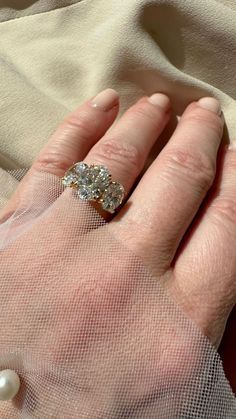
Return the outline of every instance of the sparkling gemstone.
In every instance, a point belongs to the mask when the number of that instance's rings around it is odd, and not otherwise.
[[[80,174],[84,173],[88,168],[88,165],[86,163],[80,162],[78,163],[74,166],[74,169],[75,173]]]
[[[100,189],[93,185],[89,186],[83,185],[81,185],[78,190],[78,196],[83,200],[95,200],[101,196],[101,192]]]
[[[110,182],[111,176],[107,168],[101,165],[96,165],[91,168],[94,185],[95,183],[101,190],[105,190],[106,186],[107,188]]]
[[[62,183],[66,186],[71,186],[76,185],[78,180],[78,176],[72,171],[67,171],[62,180]]]
[[[82,185],[78,190],[78,192],[77,192],[80,199],[85,200],[87,200],[91,199],[91,192],[90,188],[84,185]]]
[[[80,198],[84,200],[92,200],[101,199],[103,194],[109,187],[111,183],[111,176],[108,170],[105,166],[101,165],[94,165],[88,166],[86,163],[80,162],[77,163],[71,168],[66,172],[63,178],[63,184],[66,186],[74,186],[78,188],[77,193]],[[111,207],[116,205],[114,195],[113,199],[114,203],[110,203]],[[113,190],[112,188],[109,194],[114,193],[115,186],[113,186]],[[117,203],[119,200],[119,196],[116,197]],[[122,193],[119,189],[119,193],[122,194]],[[118,188],[116,192],[118,194]],[[115,181],[114,185],[116,185]]]
[[[120,183],[116,182],[111,182],[109,186],[106,189],[102,197],[103,201],[102,200],[102,205],[103,209],[112,213],[113,213],[118,206],[122,203],[124,196],[124,189],[122,185]]]
[[[96,188],[100,190],[100,191],[104,191],[107,186],[109,185],[110,181],[110,175],[107,169],[103,166],[90,166],[90,167],[80,174],[78,179],[78,183],[80,186],[84,185]]]
[[[96,176],[97,177],[102,180],[104,180],[110,177],[110,174],[108,170],[105,166],[100,165],[96,165],[92,167],[93,171]]]
[[[81,174],[78,178],[78,184],[80,185],[84,185],[88,186],[93,184],[93,180],[90,172],[90,169],[88,169],[85,173]]]

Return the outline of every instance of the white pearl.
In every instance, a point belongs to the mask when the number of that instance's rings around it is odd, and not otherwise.
[[[18,393],[20,386],[20,381],[19,377],[15,371],[8,369],[0,371],[0,400],[3,401],[10,400]]]

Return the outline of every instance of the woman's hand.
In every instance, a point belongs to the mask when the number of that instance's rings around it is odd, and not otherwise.
[[[183,114],[170,140],[140,179],[140,174],[151,150],[171,116],[171,105],[167,97],[161,94],[142,98],[135,104],[111,127],[117,115],[119,104],[118,95],[112,89],[108,89],[95,98],[86,102],[64,120],[36,159],[2,214],[2,221],[6,220],[17,208],[21,199],[27,200],[28,186],[32,179],[36,182],[42,171],[61,177],[70,166],[77,161],[106,165],[115,180],[123,184],[127,193],[126,202],[114,217],[94,206],[108,222],[107,228],[110,234],[141,259],[152,275],[158,278],[174,299],[217,348],[220,344],[228,317],[236,301],[236,152],[221,144],[224,122],[218,102],[212,98],[204,98],[189,105]],[[68,260],[67,237],[73,237],[77,223],[84,222],[78,218],[65,219],[63,226],[59,223],[58,211],[70,198],[71,191],[68,187],[60,196],[48,215],[10,245],[2,254],[2,265],[8,266],[8,277],[14,279],[12,290],[12,304],[18,304],[21,311],[21,317],[16,316],[11,318],[12,329],[6,331],[8,345],[14,345],[14,329],[23,329],[21,343],[27,342],[28,348],[33,348],[35,344],[47,348],[48,336],[41,334],[39,324],[32,322],[30,331],[21,327],[34,312],[39,290],[34,293],[43,270],[52,272],[52,276],[58,275],[58,267],[51,266],[52,252],[60,255],[59,287],[65,288],[68,283],[68,264],[76,266],[76,260]],[[94,342],[90,343],[88,336],[84,336],[83,332],[96,324],[96,330],[108,329],[115,325],[108,319],[116,319],[117,329],[122,328],[124,312],[131,312],[133,305],[139,310],[139,317],[148,316],[149,308],[158,298],[157,282],[150,283],[144,305],[141,294],[137,291],[140,284],[131,283],[129,292],[125,291],[125,303],[122,291],[127,285],[121,275],[119,283],[109,281],[109,298],[106,294],[108,287],[104,282],[102,272],[97,272],[97,278],[93,278],[93,287],[88,286],[86,296],[79,286],[79,279],[67,286],[76,290],[76,297],[81,303],[77,315],[81,323],[75,322],[68,316],[63,318],[63,332],[49,323],[54,339],[58,341],[56,348],[50,348],[53,360],[58,359],[63,362],[70,348],[69,336],[67,350],[59,344],[66,341],[68,330],[76,332],[79,337],[76,341],[76,348],[87,345],[86,360],[78,359],[76,365],[92,364],[101,378],[104,365]],[[17,279],[16,267],[23,263],[28,264],[27,278],[23,281],[32,284],[32,305],[24,307],[17,294],[21,279]],[[109,369],[114,368],[114,385],[110,383],[107,390],[105,383],[101,395],[95,383],[91,383],[90,390],[102,404],[102,393],[112,395],[118,385],[116,379],[117,356],[109,354]],[[37,271],[33,262],[28,263],[24,250],[29,242],[39,245]],[[59,305],[67,312],[66,303],[72,299],[71,293],[69,298],[56,303],[43,302],[43,312],[45,317],[54,307],[59,310]],[[56,244],[49,242],[40,249],[40,240],[52,226],[58,231]],[[150,323],[149,341],[150,351],[155,346],[156,332],[154,318]],[[142,329],[137,319],[132,331],[142,347]],[[108,352],[112,339],[107,332],[103,347]],[[121,335],[117,348],[121,354],[126,344]],[[129,362],[126,366],[126,373],[133,375]],[[149,369],[155,369],[155,360],[151,359]],[[136,348],[133,349],[131,364],[135,361]],[[82,244],[73,242],[80,253]],[[32,329],[38,330],[38,338],[32,333]],[[47,283],[52,296],[54,289]],[[4,330],[0,334],[4,342]],[[89,398],[85,403],[92,403]],[[123,267],[120,260],[120,271]]]

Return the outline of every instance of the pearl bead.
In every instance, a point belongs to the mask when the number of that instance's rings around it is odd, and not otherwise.
[[[20,381],[19,377],[15,371],[8,369],[0,371],[0,400],[3,401],[10,400],[18,393],[20,386]]]

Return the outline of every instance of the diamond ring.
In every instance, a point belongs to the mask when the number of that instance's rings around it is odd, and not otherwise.
[[[106,167],[102,165],[92,165],[88,166],[85,162],[78,162],[69,168],[65,173],[62,179],[63,186],[74,188],[79,198],[85,201],[96,201],[101,203],[103,209],[111,213],[115,212],[116,208],[120,206],[125,196],[125,191],[123,185],[117,182],[112,181],[111,175]]]

